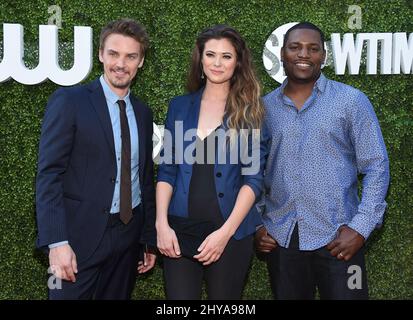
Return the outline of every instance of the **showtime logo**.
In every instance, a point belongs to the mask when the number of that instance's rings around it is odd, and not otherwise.
[[[331,51],[335,72],[338,75],[344,75],[347,66],[349,75],[359,75],[362,58],[363,48],[366,47],[366,75],[377,75],[378,67],[378,58],[380,61],[380,74],[409,74],[413,73],[413,32],[408,36],[404,31],[399,33],[358,33],[354,39],[354,33],[345,33],[342,41],[339,33],[332,33],[330,44],[326,46],[327,51]],[[265,69],[272,78],[281,84],[285,78],[284,70],[281,65],[280,53],[286,31],[297,23],[295,22],[282,25],[272,32],[265,44],[263,55],[263,61]]]

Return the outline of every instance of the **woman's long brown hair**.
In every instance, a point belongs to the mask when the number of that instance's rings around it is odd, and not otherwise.
[[[229,129],[248,129],[248,131],[261,128],[264,112],[261,97],[261,87],[258,80],[253,66],[251,54],[245,42],[236,30],[226,25],[217,25],[203,30],[196,40],[196,44],[192,54],[191,67],[188,77],[187,88],[190,92],[195,92],[205,85],[206,79],[201,78],[202,72],[201,60],[205,45],[208,40],[215,39],[227,39],[231,42],[235,49],[237,62],[233,76],[230,81],[230,90],[227,100],[225,113],[227,117],[227,122],[226,124]]]

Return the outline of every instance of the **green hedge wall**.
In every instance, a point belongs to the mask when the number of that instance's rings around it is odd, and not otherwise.
[[[47,23],[49,18],[48,7],[55,4],[61,6],[63,23],[59,33],[59,42],[73,43],[73,26],[92,26],[94,36],[94,67],[87,81],[94,79],[102,72],[97,57],[98,37],[101,27],[109,21],[122,17],[133,17],[146,25],[151,38],[151,47],[144,66],[132,90],[152,107],[157,123],[163,123],[169,98],[184,93],[184,84],[190,55],[196,36],[204,27],[219,23],[227,23],[239,30],[251,47],[265,94],[279,85],[266,74],[262,62],[263,46],[270,33],[277,27],[288,22],[307,20],[319,25],[328,37],[333,32],[413,32],[413,2],[409,0],[324,1],[264,0],[190,0],[186,1],[146,0],[112,1],[52,0],[22,1],[3,0],[0,4],[0,22],[19,23],[24,26],[26,65],[37,66],[38,25]],[[0,84],[0,299],[46,299],[47,260],[34,247],[36,234],[34,193],[38,142],[42,117],[48,97],[58,86],[50,81],[34,86],[29,86],[10,81]],[[336,76],[330,66],[323,71],[331,78],[351,85],[365,92],[372,101],[381,124],[390,157],[391,169],[391,184],[387,199],[388,207],[383,228],[374,233],[368,243],[367,263],[371,298],[377,299],[413,299],[413,185],[413,152],[412,75]],[[255,258],[244,294],[244,299],[271,299],[266,267],[262,261]],[[158,265],[154,271],[138,279],[134,299],[159,299],[164,297],[161,267]],[[362,8],[362,30],[348,30],[348,5],[357,4]],[[70,67],[74,59],[70,49],[60,54],[64,66]],[[1,27],[0,42],[4,32]]]

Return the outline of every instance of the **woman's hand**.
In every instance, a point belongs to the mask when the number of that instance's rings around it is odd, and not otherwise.
[[[179,258],[181,255],[179,244],[174,230],[166,223],[156,227],[157,231],[157,246],[161,254],[173,258]]]
[[[212,263],[217,261],[221,256],[228,242],[231,237],[231,233],[222,227],[215,231],[206,237],[206,238],[202,243],[198,249],[200,253],[194,256],[195,260],[196,259],[204,265],[208,265]]]

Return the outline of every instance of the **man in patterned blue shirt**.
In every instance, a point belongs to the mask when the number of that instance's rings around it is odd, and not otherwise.
[[[263,215],[263,227],[256,232],[256,244],[259,251],[268,253],[267,260],[273,293],[277,299],[314,299],[317,288],[321,299],[367,299],[368,295],[364,253],[364,243],[376,226],[381,224],[386,205],[385,198],[389,181],[389,166],[387,154],[379,124],[370,101],[362,92],[350,86],[327,79],[321,72],[321,66],[325,59],[324,36],[321,30],[311,23],[303,22],[293,27],[285,34],[281,57],[287,77],[282,86],[265,96],[266,124],[272,137],[265,177],[266,195],[261,204],[265,204]],[[363,175],[361,201],[358,196],[358,174]]]

